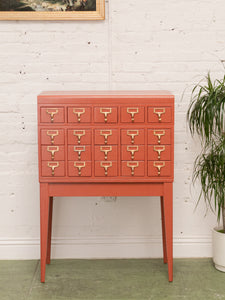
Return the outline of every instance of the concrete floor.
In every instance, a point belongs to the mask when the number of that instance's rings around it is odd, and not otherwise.
[[[52,260],[51,264],[47,266],[45,283],[40,284],[40,266],[39,261],[0,261],[0,300],[74,300],[83,299],[87,300],[98,299],[109,300],[107,299],[122,300],[134,299],[143,300],[152,299],[156,300],[197,299],[225,299],[225,273],[219,272],[213,267],[211,259],[174,259],[174,279],[173,283],[169,283],[167,279],[167,265],[163,264],[162,259],[128,259],[126,260]]]

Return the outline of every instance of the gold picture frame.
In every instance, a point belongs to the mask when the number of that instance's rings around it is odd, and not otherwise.
[[[76,11],[78,10],[70,11],[24,11],[2,10],[0,12],[0,21],[3,20],[59,20],[101,20],[105,19],[105,0],[96,0],[96,10],[84,10]],[[72,1],[77,1],[86,2],[89,0],[69,0]],[[40,0],[39,1],[47,2],[50,0]],[[5,0],[0,0],[0,1],[4,1]],[[17,1],[19,0],[14,0]]]

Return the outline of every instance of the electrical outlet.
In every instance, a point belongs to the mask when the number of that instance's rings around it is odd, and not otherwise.
[[[106,197],[101,197],[101,201],[102,200],[106,202],[115,202],[117,198],[118,197],[112,196],[104,196]]]

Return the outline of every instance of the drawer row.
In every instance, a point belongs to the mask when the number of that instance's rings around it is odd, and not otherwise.
[[[107,160],[114,161],[118,160],[118,145],[112,145],[94,146],[94,155],[92,155],[92,147],[89,145],[76,145],[78,146],[68,145],[68,160],[72,160],[91,161],[93,156],[94,160]],[[121,159],[125,161],[128,160],[132,160],[145,161],[145,156],[144,145],[121,145]],[[171,145],[148,145],[147,158],[149,160],[171,160]],[[41,156],[42,160],[50,160],[61,161],[65,160],[65,146],[41,146]]]
[[[101,145],[116,145],[120,143],[123,144],[129,144],[133,145],[138,144],[145,144],[145,129],[121,129],[120,132],[116,129],[96,129],[93,131],[94,137],[94,143]],[[65,145],[65,133],[64,129],[56,129],[52,130],[48,129],[41,129],[41,145]],[[86,129],[68,129],[68,145],[85,145],[92,144],[92,130]],[[171,144],[171,129],[147,129],[147,140],[148,144]]]
[[[40,119],[41,123],[64,123],[67,119],[69,123],[91,123],[92,121],[95,123],[117,123],[120,116],[120,121],[123,123],[143,123],[146,121],[151,123],[172,122],[172,108],[169,106],[147,106],[149,107],[141,106],[124,106],[120,107],[114,106],[103,106],[105,107],[96,106],[92,108],[91,106],[71,106],[67,107],[40,107]],[[147,120],[146,120],[145,111],[147,111]]]
[[[95,161],[94,166],[94,171],[92,175],[92,161],[68,161],[68,175],[71,177],[89,177],[93,176],[100,177],[115,177],[119,175],[118,165],[118,161]],[[148,161],[147,168],[147,176],[152,177],[166,177],[171,176],[172,170],[170,161]],[[145,176],[145,161],[121,161],[121,176],[141,177]],[[65,161],[42,161],[42,168],[41,172],[43,177],[61,177],[65,176]]]

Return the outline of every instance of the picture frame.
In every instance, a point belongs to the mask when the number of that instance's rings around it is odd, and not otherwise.
[[[5,21],[10,20],[101,20],[105,19],[105,0],[12,0],[0,0],[1,5],[0,6],[0,21],[5,20]],[[11,3],[15,3],[15,5],[18,5],[15,10],[11,7]],[[92,6],[87,7],[88,3],[92,3]],[[39,3],[39,7],[32,3]],[[55,7],[55,11],[53,5],[59,3]],[[37,10],[35,10],[35,5],[37,6]],[[3,7],[3,3],[5,3],[5,7]],[[78,10],[72,10],[74,9],[80,9]],[[23,7],[27,4],[28,6]],[[83,4],[83,6],[80,5]],[[91,10],[88,9],[91,8]]]

